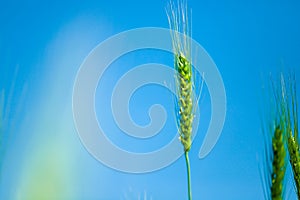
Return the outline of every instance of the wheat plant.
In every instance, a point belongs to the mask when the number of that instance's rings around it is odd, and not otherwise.
[[[173,45],[174,61],[175,72],[176,92],[177,97],[176,106],[176,112],[177,124],[179,132],[179,138],[183,146],[186,164],[187,171],[188,191],[188,199],[191,200],[192,198],[191,174],[189,157],[188,153],[190,150],[192,142],[192,127],[194,119],[194,115],[196,104],[194,96],[194,82],[192,66],[191,61],[191,57],[190,24],[188,20],[187,3],[184,1],[178,1],[177,4],[169,3],[169,8],[168,6],[167,12]]]
[[[296,87],[296,81],[294,75],[289,75],[287,79],[283,74],[281,77],[281,93],[282,105],[281,103],[282,113],[284,116],[287,141],[287,145],[289,154],[289,158],[293,173],[294,181],[296,188],[298,199],[300,199],[300,156],[299,151],[298,128],[298,115]]]
[[[282,200],[285,194],[285,178],[287,162],[286,156],[285,139],[283,130],[281,129],[281,125],[276,125],[276,127],[272,129],[274,131],[265,137],[267,139],[271,138],[270,142],[266,141],[265,145],[266,161],[264,175],[264,183],[265,199],[271,200]]]
[[[275,84],[272,82],[271,86],[271,90],[266,92],[268,93],[271,92],[268,98],[269,110],[266,110],[268,116],[264,117],[270,121],[267,125],[263,125],[263,133],[265,137],[265,161],[263,169],[264,169],[263,177],[264,191],[265,199],[270,200],[280,200],[284,199],[285,195],[286,186],[285,182],[287,163],[288,163],[287,159],[286,136],[285,137],[286,128],[285,115],[283,111],[284,100],[281,96],[282,92],[281,91],[280,81],[279,84]]]

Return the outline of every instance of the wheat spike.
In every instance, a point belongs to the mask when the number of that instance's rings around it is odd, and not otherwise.
[[[188,183],[188,199],[191,200],[192,198],[191,183],[191,178],[190,163],[188,153],[190,151],[192,143],[192,127],[194,119],[195,106],[196,106],[194,95],[194,83],[192,66],[191,61],[191,48],[190,29],[190,25],[188,19],[187,4],[183,1],[178,1],[177,5],[170,3],[167,11],[173,45],[174,60],[175,76],[176,88],[177,102],[175,106],[176,110],[177,118],[177,123],[179,134],[179,138],[183,146],[184,150],[186,163]]]
[[[271,195],[273,200],[279,200],[283,199],[283,194],[284,190],[283,185],[284,187],[284,179],[286,171],[286,153],[284,137],[283,133],[279,126],[277,126],[274,132],[274,134],[272,140],[272,149],[273,155],[272,168],[272,172],[271,176],[272,180],[271,191]]]
[[[182,143],[184,147],[184,151],[187,152],[191,149],[191,145],[192,125],[194,120],[193,105],[194,104],[192,96],[192,78],[191,65],[189,61],[182,54],[180,55],[176,55],[175,62],[175,64],[177,72],[177,81],[179,82],[178,87],[178,95],[179,99],[178,103],[179,111],[179,130],[181,143]]]
[[[189,35],[190,31],[190,26],[188,21],[187,6],[185,2],[178,2],[177,6],[171,3],[169,4],[168,17],[170,28],[174,31],[171,31],[172,40],[173,44],[174,60],[174,65],[176,73],[175,77],[177,98],[176,112],[177,114],[178,127],[180,136],[180,140],[184,147],[184,151],[187,152],[190,150],[191,146],[192,126],[194,119],[195,103],[193,90],[194,86],[193,79],[193,74],[191,62],[191,54],[190,43],[191,43]]]
[[[286,186],[285,181],[286,169],[288,161],[286,156],[287,152],[286,143],[285,128],[286,130],[285,116],[282,111],[282,107],[283,103],[281,96],[281,89],[280,84],[275,84],[272,82],[274,84],[270,84],[271,88],[267,91],[267,95],[269,95],[268,102],[270,106],[267,110],[268,115],[264,118],[270,119],[271,123],[267,126],[263,125],[263,132],[265,141],[265,162],[263,166],[263,170],[264,174],[263,179],[265,199],[271,200],[280,200],[284,199],[285,195]]]
[[[299,151],[298,130],[298,121],[297,104],[296,85],[295,76],[290,74],[287,79],[281,74],[281,112],[284,117],[285,127],[285,134],[287,138],[287,145],[289,154],[289,158],[293,173],[294,181],[296,187],[296,191],[299,199],[300,199],[300,155]]]

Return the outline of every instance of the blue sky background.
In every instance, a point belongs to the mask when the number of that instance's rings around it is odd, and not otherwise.
[[[138,199],[139,194],[147,193],[147,199],[186,199],[186,178],[184,158],[180,159],[167,168],[151,173],[139,175],[127,174],[110,169],[97,161],[85,150],[78,137],[74,126],[72,112],[72,89],[77,71],[84,59],[95,46],[109,37],[122,31],[147,26],[169,28],[165,10],[168,1],[155,0],[149,1],[130,0],[126,1],[19,1],[0,1],[0,88],[5,89],[5,131],[4,140],[5,154],[3,158],[2,179],[0,183],[0,199],[92,199]],[[223,78],[227,95],[227,116],[223,132],[214,150],[204,160],[199,160],[198,154],[210,115],[209,95],[205,89],[200,103],[201,113],[201,127],[190,154],[192,166],[192,179],[194,199],[217,199],[244,200],[263,199],[263,192],[259,174],[259,160],[262,156],[263,138],[261,134],[260,108],[263,100],[262,90],[263,82],[268,82],[269,74],[278,72],[283,66],[294,70],[299,81],[300,74],[300,1],[265,0],[241,1],[205,1],[187,0],[192,9],[193,29],[193,38],[203,46],[214,60]],[[130,105],[140,109],[130,108],[134,119],[141,124],[148,124],[147,108],[154,103],[160,103],[165,106],[169,117],[165,128],[159,136],[151,141],[142,141],[146,148],[137,141],[120,134],[109,116],[103,127],[112,132],[108,137],[128,150],[143,151],[165,145],[172,136],[171,132],[175,129],[172,113],[172,95],[161,87],[151,86],[142,89],[135,94]],[[147,51],[122,58],[121,63],[126,63],[125,68],[119,69],[117,63],[111,66],[103,80],[108,82],[97,89],[97,99],[104,101],[96,105],[99,119],[103,118],[109,104],[109,92],[119,76],[136,65],[150,62],[169,63],[168,56],[157,56],[157,52]]]

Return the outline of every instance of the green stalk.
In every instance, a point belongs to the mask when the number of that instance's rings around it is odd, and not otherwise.
[[[185,157],[187,170],[187,174],[188,188],[188,199],[191,200],[192,200],[192,193],[191,178],[190,164],[189,159],[188,152],[185,152]]]

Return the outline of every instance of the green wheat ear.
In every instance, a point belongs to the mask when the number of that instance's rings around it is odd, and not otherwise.
[[[193,88],[194,87],[193,78],[193,74],[191,62],[191,55],[189,31],[190,27],[188,22],[187,7],[186,2],[178,2],[177,6],[171,3],[169,5],[169,10],[167,11],[171,33],[173,45],[175,74],[176,89],[177,101],[176,109],[178,126],[180,136],[180,140],[184,147],[184,151],[187,152],[190,150],[191,146],[192,124],[193,124],[195,107]]]
[[[190,150],[191,146],[192,127],[194,118],[193,107],[194,103],[193,101],[192,78],[191,63],[185,58],[183,54],[179,55],[175,55],[175,65],[177,73],[177,81],[179,82],[177,90],[179,99],[178,103],[179,111],[179,130],[181,143],[182,143],[184,147],[184,151],[187,152]]]
[[[281,79],[281,92],[282,104],[281,106],[283,115],[285,116],[285,120],[287,143],[289,155],[290,163],[292,168],[294,180],[297,192],[298,198],[300,200],[300,156],[299,151],[298,128],[298,112],[296,89],[296,85],[295,76],[289,75],[287,82],[286,79],[282,74]]]
[[[176,89],[177,101],[176,106],[177,124],[179,132],[179,138],[184,148],[187,169],[188,183],[188,198],[192,200],[191,181],[190,163],[189,161],[188,152],[190,151],[192,142],[192,125],[193,125],[195,109],[196,105],[194,95],[194,83],[192,66],[191,61],[191,52],[190,25],[188,19],[187,4],[183,1],[178,1],[177,5],[170,3],[169,5],[169,9],[167,9],[168,18],[170,27],[173,46],[174,58],[175,75]]]
[[[299,148],[299,144],[296,142],[294,137],[293,136],[289,136],[288,139],[288,149],[290,157],[290,163],[292,167],[293,174],[296,187],[298,199],[300,199],[300,193],[299,189],[300,183],[300,161]]]
[[[272,140],[273,160],[273,164],[272,162],[273,169],[271,177],[272,177],[271,195],[273,200],[278,200],[283,199],[283,191],[284,179],[286,171],[286,156],[285,143],[283,133],[279,126],[277,126],[275,130],[274,135]]]
[[[263,180],[265,196],[265,199],[271,200],[282,200],[285,195],[285,179],[287,163],[288,163],[286,154],[287,150],[286,146],[285,127],[285,117],[282,112],[282,106],[283,102],[281,98],[279,98],[281,93],[280,83],[279,85],[273,85],[273,88],[269,91],[271,91],[271,96],[276,98],[269,98],[270,110],[266,111],[272,114],[268,115],[270,116],[273,123],[269,124],[271,126],[264,127],[263,131],[265,138],[265,157],[266,157],[264,165],[264,175]]]
[[[279,124],[275,129],[273,134],[272,141],[272,145],[271,152],[268,159],[272,162],[272,168],[271,166],[267,172],[267,173],[270,177],[271,182],[267,183],[270,191],[270,195],[272,200],[282,200],[284,195],[285,189],[285,184],[284,179],[285,181],[286,167],[287,162],[286,157],[286,152],[284,134]]]

